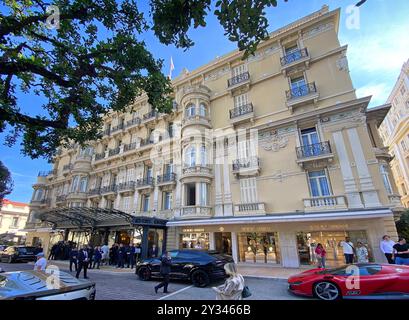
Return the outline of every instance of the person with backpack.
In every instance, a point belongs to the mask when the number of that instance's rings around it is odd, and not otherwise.
[[[237,268],[235,263],[226,263],[224,267],[226,274],[230,277],[228,277],[223,285],[216,287],[211,288],[216,292],[216,300],[243,300],[243,291],[245,288],[245,284],[244,279],[242,275],[238,273]]]

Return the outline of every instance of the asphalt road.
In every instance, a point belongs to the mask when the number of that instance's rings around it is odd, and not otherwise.
[[[160,292],[156,295],[153,288],[159,281],[140,281],[133,272],[121,272],[98,270],[89,270],[88,275],[91,281],[96,282],[96,300],[154,300],[158,299],[163,300],[215,300],[215,295],[211,287],[205,288],[197,288],[193,286],[188,282],[171,282],[169,286],[170,293],[166,295]],[[252,296],[248,300],[285,300],[302,299],[291,294],[287,290],[287,284],[285,280],[279,279],[263,279],[246,277],[246,283],[252,292]],[[33,264],[21,263],[16,263],[10,264],[4,263],[0,263],[0,267],[6,271],[33,270]],[[62,271],[70,272],[63,268]],[[221,283],[216,283],[212,285],[218,285]]]

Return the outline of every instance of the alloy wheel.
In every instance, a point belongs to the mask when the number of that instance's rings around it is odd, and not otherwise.
[[[320,282],[314,286],[314,292],[317,297],[323,300],[335,300],[339,298],[340,297],[340,293],[338,287],[334,284],[330,282]]]

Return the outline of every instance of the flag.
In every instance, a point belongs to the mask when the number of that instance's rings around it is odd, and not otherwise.
[[[168,76],[170,80],[172,77],[172,72],[175,68],[173,62],[172,56],[171,55],[170,64],[169,76]]]

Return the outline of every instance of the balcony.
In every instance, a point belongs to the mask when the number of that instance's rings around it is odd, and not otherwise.
[[[250,76],[249,72],[245,72],[241,74],[240,74],[229,79],[228,80],[228,89],[231,92],[236,89],[243,87],[243,86],[248,87],[250,86]]]
[[[387,147],[383,147],[379,148],[375,147],[373,148],[375,155],[375,157],[378,159],[383,159],[389,162],[391,159],[392,161],[392,156],[389,154],[388,149]]]
[[[151,111],[143,115],[142,122],[144,124],[146,124],[153,121],[157,120],[158,114],[155,110],[151,110]]]
[[[81,200],[85,201],[87,198],[87,192],[79,191],[72,191],[74,192],[70,192],[67,196],[67,200]]]
[[[114,194],[117,192],[117,186],[115,185],[108,185],[110,186],[105,186],[101,187],[100,191],[101,195]]]
[[[182,174],[181,179],[192,178],[192,177],[197,178],[199,177],[211,179],[213,178],[212,168],[210,166],[202,165],[197,165],[193,166],[185,167],[182,170]]]
[[[310,103],[316,103],[318,99],[319,95],[316,87],[315,82],[311,82],[292,89],[286,91],[286,102],[287,106],[292,113],[295,107]]]
[[[122,123],[114,127],[112,127],[111,132],[111,134],[115,133],[119,131],[122,131],[124,128],[124,124]]]
[[[163,175],[158,175],[156,180],[156,184],[159,186],[171,185],[175,185],[176,183],[176,174],[174,173],[167,173]]]
[[[324,142],[303,146],[296,148],[297,159],[297,163],[302,167],[308,168],[308,166],[312,166],[314,168],[318,168],[327,166],[329,162],[333,162],[334,155],[332,152],[331,147],[329,141],[324,141]]]
[[[234,205],[234,215],[237,216],[261,215],[266,215],[265,207],[264,203],[259,202],[257,203],[252,203],[240,204]]]
[[[406,195],[402,197],[401,195],[397,194],[389,194],[388,197],[390,204],[394,207],[398,208],[403,207],[401,200],[401,198],[405,197]]]
[[[126,181],[128,182],[118,184],[117,187],[117,189],[119,193],[128,192],[133,192],[135,189],[135,181]]]
[[[139,179],[136,181],[135,188],[136,190],[151,189],[154,187],[154,179],[151,177],[146,177],[148,178]]]
[[[303,199],[304,207],[305,212],[315,211],[340,210],[347,210],[347,207],[346,200],[345,196],[323,196],[321,197],[314,197]]]
[[[99,186],[98,188],[94,188],[89,190],[88,195],[88,197],[92,197],[99,196],[101,193],[101,189]]]
[[[307,48],[303,48],[296,51],[290,53],[281,58],[280,59],[281,66],[281,70],[284,74],[285,75],[293,68],[302,64],[304,64],[307,69],[309,67],[310,57]]]
[[[102,137],[109,136],[110,136],[111,132],[111,130],[112,129],[108,128],[102,131]]]
[[[137,148],[137,144],[136,142],[132,142],[134,143],[126,144],[124,145],[123,152],[127,152],[133,150],[135,150]]]
[[[186,206],[181,208],[180,219],[200,219],[211,218],[212,216],[212,208],[209,206]]]
[[[112,157],[119,154],[120,152],[120,147],[117,147],[113,149],[110,149],[108,153],[108,157]]]
[[[242,123],[250,120],[251,122],[254,118],[254,114],[252,102],[235,108],[229,110],[230,118],[230,123],[234,125]]]
[[[56,197],[56,203],[58,203],[65,202],[67,198],[67,195],[59,195],[57,196]]]
[[[101,152],[103,153],[99,153],[95,154],[95,161],[98,161],[104,159],[106,154],[104,153],[106,152]]]
[[[63,174],[67,174],[69,172],[73,169],[73,164],[66,164],[68,165],[64,165],[62,170]]]
[[[211,122],[209,118],[203,115],[197,115],[188,116],[183,119],[182,122],[182,129],[183,129],[189,126],[195,125],[199,125],[203,126],[207,128],[211,128]]]
[[[126,128],[131,128],[129,127],[137,126],[141,125],[141,119],[139,118],[134,118],[134,119],[127,121]]]
[[[149,146],[155,143],[154,142],[154,141],[150,139],[141,139],[140,141],[140,145],[141,149],[143,147]]]
[[[234,160],[232,166],[232,173],[236,175],[237,176],[251,176],[258,175],[260,172],[260,162],[258,157],[254,156],[246,158]]]

